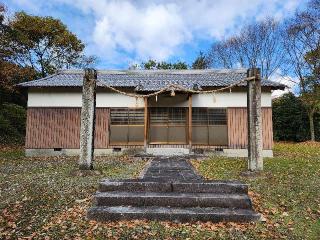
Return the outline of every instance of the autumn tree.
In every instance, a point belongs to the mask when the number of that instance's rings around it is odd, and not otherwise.
[[[282,64],[284,53],[285,53],[282,44],[282,29],[279,23],[273,19],[269,18],[268,19],[250,24],[243,27],[239,33],[220,41],[213,43],[212,47],[208,54],[209,65],[213,67],[234,68],[240,67],[247,68],[252,68],[259,67],[261,70],[261,74],[263,78],[269,78]]]
[[[8,60],[13,56],[14,52],[10,49],[8,45],[10,41],[8,37],[12,32],[11,26],[7,24],[5,19],[6,9],[4,5],[0,5],[0,67],[0,104],[3,104],[5,102],[10,102],[25,105],[25,97],[19,93],[19,89],[15,88],[15,84],[23,81],[27,81],[36,78],[36,72],[31,68],[27,66],[22,67]]]
[[[31,16],[23,12],[16,13],[12,19],[6,12],[6,7],[0,3],[0,103],[0,144],[23,142],[24,136],[26,112],[24,108],[26,104],[26,93],[21,89],[16,87],[16,83],[32,80],[54,72],[57,68],[68,68],[71,66],[81,67],[91,65],[95,60],[95,58],[84,56],[83,51],[84,45],[80,42],[75,35],[71,33],[61,21],[48,17],[43,17]]]
[[[314,121],[314,115],[320,108],[320,28],[320,0],[313,0],[308,3],[307,9],[301,12],[297,12],[293,18],[289,19],[286,23],[286,34],[284,38],[284,45],[287,55],[287,66],[299,80],[299,86],[301,98],[306,108],[309,120],[310,132],[310,138],[313,142],[315,140]]]
[[[44,77],[48,74],[53,73],[56,69],[65,68],[69,68],[74,65],[76,65],[83,54],[84,44],[77,38],[75,34],[71,33],[67,28],[60,20],[49,17],[44,17],[28,15],[24,12],[17,12],[9,23],[10,30],[7,37],[10,39],[9,50],[14,53],[10,56],[10,60],[19,66],[24,67],[28,66],[40,73],[41,77]]]

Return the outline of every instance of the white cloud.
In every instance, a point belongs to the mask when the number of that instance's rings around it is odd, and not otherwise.
[[[99,9],[95,10],[102,16],[97,19],[95,28],[93,34],[93,39],[96,45],[103,49],[106,53],[112,55],[114,51],[122,51],[136,54],[138,58],[146,58],[150,57],[162,60],[173,54],[174,49],[180,44],[188,40],[191,36],[182,19],[177,10],[176,5],[172,4],[158,5],[153,4],[139,8],[128,2],[122,2],[118,3],[112,2],[105,9],[105,14],[101,14]]]
[[[93,33],[93,41],[99,50],[112,58],[120,52],[130,55],[134,59],[144,59],[151,58],[163,60],[175,55],[181,46],[186,44],[190,44],[197,39],[204,39],[223,38],[228,32],[238,30],[243,22],[249,21],[258,17],[260,18],[270,15],[276,15],[279,19],[289,10],[293,9],[298,5],[299,0],[271,0],[267,1],[255,0],[227,0],[213,1],[207,0],[161,1],[157,0],[149,1],[114,1],[98,0],[92,1],[86,0],[78,1],[60,0],[61,1],[66,1],[84,11],[92,11],[96,19],[96,24]]]
[[[280,69],[278,69],[270,78],[271,81],[274,81],[283,84],[287,86],[284,90],[276,90],[272,91],[272,98],[276,98],[281,96],[286,93],[291,92],[295,92],[298,86],[299,81],[298,78],[295,78],[288,75],[283,75]]]
[[[49,5],[59,4],[63,4],[69,7],[76,8],[86,16],[94,18],[94,24],[90,41],[90,48],[95,52],[92,52],[107,61],[123,61],[124,57],[126,61],[143,60],[151,58],[160,60],[164,60],[174,56],[181,52],[183,48],[193,45],[200,39],[204,39],[210,41],[222,38],[231,33],[239,30],[244,23],[267,16],[275,16],[280,19],[296,8],[300,1],[296,0],[204,0],[131,0],[123,0],[119,1],[113,0],[52,0]],[[46,6],[47,1],[43,0],[18,0],[31,7],[36,1],[39,9]]]

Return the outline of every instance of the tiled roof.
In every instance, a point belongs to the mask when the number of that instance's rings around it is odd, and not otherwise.
[[[141,91],[155,91],[172,84],[177,84],[189,89],[197,87],[220,87],[227,86],[240,80],[246,77],[246,69],[211,69],[209,70],[118,70],[98,71],[98,80],[108,85],[115,87],[133,87],[138,89]],[[19,84],[22,87],[82,87],[84,72],[80,70],[64,70],[44,78]],[[283,89],[285,85],[266,80],[262,80],[262,86],[267,86],[276,89]],[[102,86],[104,85],[98,82],[98,86]]]

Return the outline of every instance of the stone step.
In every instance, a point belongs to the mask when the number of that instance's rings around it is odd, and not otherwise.
[[[135,219],[140,219],[170,221],[187,222],[200,221],[223,222],[244,222],[257,221],[260,219],[260,215],[251,210],[245,209],[238,209],[216,208],[175,208],[161,207],[149,206],[143,207],[121,206],[117,206],[115,207],[94,207],[90,208],[87,214],[87,217],[92,220],[103,221],[130,220]]]
[[[140,180],[141,181],[127,179],[129,180],[105,180],[99,183],[99,192],[116,191],[139,192],[181,192],[188,193],[186,192],[199,193],[224,193],[229,194],[233,193],[235,194],[239,193],[248,194],[248,185],[241,183],[237,181],[218,181],[186,182],[156,182]]]
[[[250,198],[245,194],[227,194],[205,193],[190,193],[168,192],[120,192],[115,191],[111,192],[97,192],[95,196],[96,205],[99,206],[156,206],[161,206],[168,207],[166,206],[177,207],[210,207],[231,208],[235,208],[250,209],[252,206]]]

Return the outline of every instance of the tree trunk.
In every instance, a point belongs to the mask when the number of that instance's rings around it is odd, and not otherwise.
[[[315,141],[315,136],[314,121],[314,113],[312,110],[308,115],[309,119],[310,131],[311,141]]]

